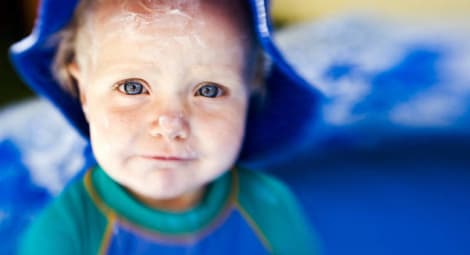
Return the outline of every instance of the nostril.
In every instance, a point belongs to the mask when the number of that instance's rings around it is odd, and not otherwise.
[[[176,140],[183,140],[187,138],[187,132],[183,130],[178,130],[180,131],[176,131],[171,134],[169,134],[169,138]]]

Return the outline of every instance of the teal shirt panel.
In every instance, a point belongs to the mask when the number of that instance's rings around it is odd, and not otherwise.
[[[313,237],[295,199],[286,186],[277,180],[263,173],[240,169],[227,173],[210,185],[204,199],[212,196],[211,200],[218,201],[219,204],[209,205],[208,201],[203,200],[202,205],[224,208],[221,203],[228,200],[220,198],[220,192],[227,196],[234,196],[230,190],[236,190],[236,194],[230,202],[230,207],[239,212],[252,228],[269,253],[276,254],[318,254],[316,241]],[[112,214],[106,213],[93,197],[100,194],[91,195],[88,187],[87,191],[86,178],[71,185],[48,206],[35,221],[24,237],[19,254],[99,254],[107,237],[108,224],[113,221]],[[180,233],[188,236],[188,231],[194,231],[199,228],[193,224],[187,230],[184,224],[173,223],[175,229],[156,229],[159,224],[146,224],[144,219],[137,223],[132,221],[136,226],[154,230],[160,233],[169,233],[169,239]],[[95,178],[91,183],[97,191],[105,189],[115,188],[117,193],[120,186],[109,178],[100,168],[94,170],[90,175]],[[158,216],[165,222],[167,218],[175,221],[175,215],[163,215]],[[221,220],[219,225],[211,228],[223,227],[225,221]],[[120,211],[115,217],[121,217],[124,212]],[[193,213],[190,217],[203,217]],[[126,193],[121,193],[127,195],[126,199],[133,199]],[[119,210],[126,210],[121,204]],[[142,210],[134,206],[132,210]],[[216,213],[210,217],[217,217]],[[231,185],[236,187],[227,188]]]
[[[65,189],[35,220],[23,237],[22,241],[18,250],[20,254],[43,254],[54,255],[56,254],[69,255],[97,254],[101,242],[103,238],[103,231],[106,227],[107,223],[107,219],[98,209],[89,196],[84,187],[83,181],[77,181]]]
[[[262,236],[265,236],[273,254],[319,254],[319,245],[295,198],[288,188],[278,180],[268,175],[259,172],[246,170],[247,171],[239,171],[240,187],[238,201],[242,211],[256,223]]]

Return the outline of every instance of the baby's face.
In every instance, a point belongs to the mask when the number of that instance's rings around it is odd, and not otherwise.
[[[77,53],[86,55],[79,63],[75,75],[79,83],[83,108],[89,122],[92,146],[98,162],[109,175],[118,182],[137,194],[156,199],[174,198],[197,190],[231,168],[237,157],[243,139],[249,90],[246,69],[248,43],[240,17],[225,7],[230,1],[218,1],[214,4],[203,3],[183,9],[175,9],[171,6],[154,11],[131,1],[124,6],[108,1],[96,10],[91,28],[88,48]]]

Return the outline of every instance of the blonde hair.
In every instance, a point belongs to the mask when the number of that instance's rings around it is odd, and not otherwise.
[[[68,66],[76,60],[76,55],[77,39],[80,27],[84,25],[88,16],[87,12],[91,7],[94,1],[92,0],[80,0],[73,17],[70,23],[55,36],[55,40],[58,40],[58,44],[52,67],[52,72],[55,78],[65,91],[75,97],[78,97],[79,93],[77,81],[72,76],[68,70]]]

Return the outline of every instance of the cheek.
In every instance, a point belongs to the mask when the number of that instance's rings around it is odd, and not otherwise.
[[[141,117],[138,111],[131,111],[111,106],[101,103],[97,103],[95,104],[89,104],[88,110],[89,112],[89,120],[90,132],[92,136],[92,140],[96,140],[97,142],[111,145],[116,148],[117,147],[127,146],[130,141],[131,141],[139,128],[138,124],[141,123],[138,121]]]
[[[228,105],[224,107],[218,107],[217,110],[201,112],[196,116],[197,121],[197,125],[194,125],[193,132],[198,132],[199,140],[208,147],[210,147],[212,153],[223,153],[236,154],[238,151],[243,139],[245,125],[246,109],[245,104]]]

